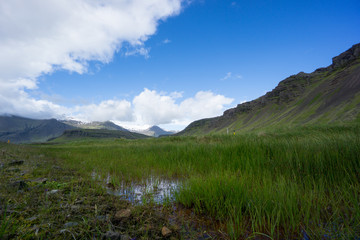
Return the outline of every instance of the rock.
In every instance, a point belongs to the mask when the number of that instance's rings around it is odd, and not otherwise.
[[[131,240],[132,238],[128,235],[124,234],[126,235],[122,235],[121,237],[121,240]]]
[[[117,232],[109,231],[108,231],[103,235],[103,239],[119,240],[123,239],[122,238],[121,234]]]
[[[64,224],[64,227],[67,228],[75,226],[79,225],[78,224],[77,222],[68,222]]]
[[[24,164],[24,161],[22,160],[14,160],[12,161],[7,165],[12,166],[16,166]]]
[[[30,181],[36,183],[41,184],[39,183],[45,184],[47,182],[47,178],[39,178],[37,179],[32,180]]]
[[[131,215],[131,209],[123,209],[121,210],[116,212],[115,216],[113,217],[117,220],[122,220],[130,217]]]
[[[163,237],[167,237],[171,235],[172,233],[172,231],[166,227],[164,225],[161,230],[162,235]]]
[[[347,64],[359,58],[360,54],[360,44],[355,44],[357,45],[353,45],[351,48],[337,56],[332,59],[332,63],[333,62],[331,66],[335,69],[346,65]]]
[[[72,211],[76,211],[80,209],[80,206],[78,205],[71,205],[70,207]]]
[[[34,221],[39,217],[36,216],[35,216],[25,219],[30,222]]]
[[[56,193],[60,191],[57,189],[53,189],[55,190],[52,190],[48,192],[47,191],[47,195],[55,194]]]

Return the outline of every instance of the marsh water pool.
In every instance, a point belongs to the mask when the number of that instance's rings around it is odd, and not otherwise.
[[[109,173],[103,181],[105,185],[107,193],[113,195],[117,196],[124,200],[127,200],[136,205],[144,203],[148,203],[150,201],[156,204],[164,204],[165,202],[170,203],[175,200],[175,193],[182,183],[182,181],[175,179],[169,179],[152,176],[148,178],[140,180],[126,181],[122,180],[114,186],[113,182],[113,178]],[[97,174],[95,170],[92,173],[92,178],[95,180],[100,180],[102,179],[101,175]]]
[[[178,180],[161,179],[161,178],[152,177],[145,180],[139,182],[135,181],[129,183],[124,181],[120,185],[118,188],[107,187],[107,193],[118,196],[123,199],[127,200],[134,204],[148,203],[146,202],[151,201],[157,204],[162,204],[165,202],[172,202],[174,199],[174,194],[180,185],[180,181]]]

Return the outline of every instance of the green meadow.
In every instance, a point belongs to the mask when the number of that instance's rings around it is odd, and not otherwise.
[[[231,239],[252,239],[258,237],[262,239],[358,239],[360,234],[360,128],[357,124],[346,126],[335,126],[299,127],[292,129],[280,129],[255,133],[246,133],[234,135],[220,135],[196,137],[170,137],[136,140],[114,139],[85,139],[60,141],[42,145],[33,145],[46,155],[61,160],[67,167],[75,169],[90,176],[94,172],[105,179],[108,175],[112,184],[119,187],[121,182],[141,181],[155,176],[166,179],[175,179],[181,183],[174,196],[175,202],[193,210],[197,214],[210,216],[219,223],[219,231],[226,232]]]

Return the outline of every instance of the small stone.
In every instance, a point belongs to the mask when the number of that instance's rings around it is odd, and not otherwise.
[[[161,230],[161,232],[163,236],[163,237],[167,237],[171,235],[172,233],[172,231],[166,227],[164,225]]]
[[[48,192],[47,191],[47,195],[55,194],[56,193],[60,191],[57,189],[53,189],[55,190],[52,190]]]
[[[121,220],[127,218],[129,218],[131,215],[131,210],[129,209],[123,209],[121,210],[116,212],[115,217],[116,220]]]
[[[123,239],[122,238],[121,234],[117,232],[109,231],[108,231],[103,235],[103,239],[119,240]]]
[[[14,160],[10,162],[9,165],[10,166],[14,166],[21,165],[25,162],[22,160]]]
[[[124,234],[126,235],[121,235],[121,240],[132,240],[132,238],[128,235]],[[135,239],[135,238],[134,237],[134,239]]]
[[[41,184],[45,184],[46,183],[48,179],[46,178],[40,178],[32,180],[31,179],[32,182],[40,184],[41,182]]]
[[[75,226],[79,225],[78,224],[77,222],[68,222],[64,224],[64,227],[67,228]]]
[[[37,220],[35,219],[39,218],[36,216],[32,216],[34,217],[31,217],[25,220],[32,222],[31,221]]]
[[[80,209],[80,206],[76,205],[72,205],[70,206],[71,210],[75,211]]]

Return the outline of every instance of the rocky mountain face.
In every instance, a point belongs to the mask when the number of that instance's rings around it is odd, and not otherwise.
[[[117,125],[114,123],[110,121],[101,122],[97,121],[86,123],[80,121],[72,120],[62,120],[61,122],[66,124],[77,128],[88,129],[102,129],[113,130],[128,131],[128,130],[122,127]]]
[[[226,133],[229,129],[232,131],[242,131],[253,130],[272,127],[278,125],[292,126],[308,124],[323,124],[358,121],[360,117],[360,44],[356,44],[351,48],[338,56],[334,57],[330,66],[324,68],[320,68],[309,74],[302,72],[287,78],[279,83],[273,90],[258,98],[252,101],[237,105],[237,107],[225,111],[222,116],[208,119],[204,119],[193,122],[186,129],[179,133],[179,135],[186,135],[216,133]]]
[[[8,142],[8,140],[12,143],[21,143],[40,142],[47,141],[48,139],[56,137],[61,135],[65,130],[74,129],[74,127],[65,124],[60,122],[55,119],[43,120],[38,120],[20,117],[14,116],[0,116],[0,141]]]
[[[139,131],[135,131],[137,132],[145,135],[154,137],[165,136],[172,135],[176,133],[177,132],[171,131],[167,131],[157,126],[153,126],[149,128],[144,130]]]

